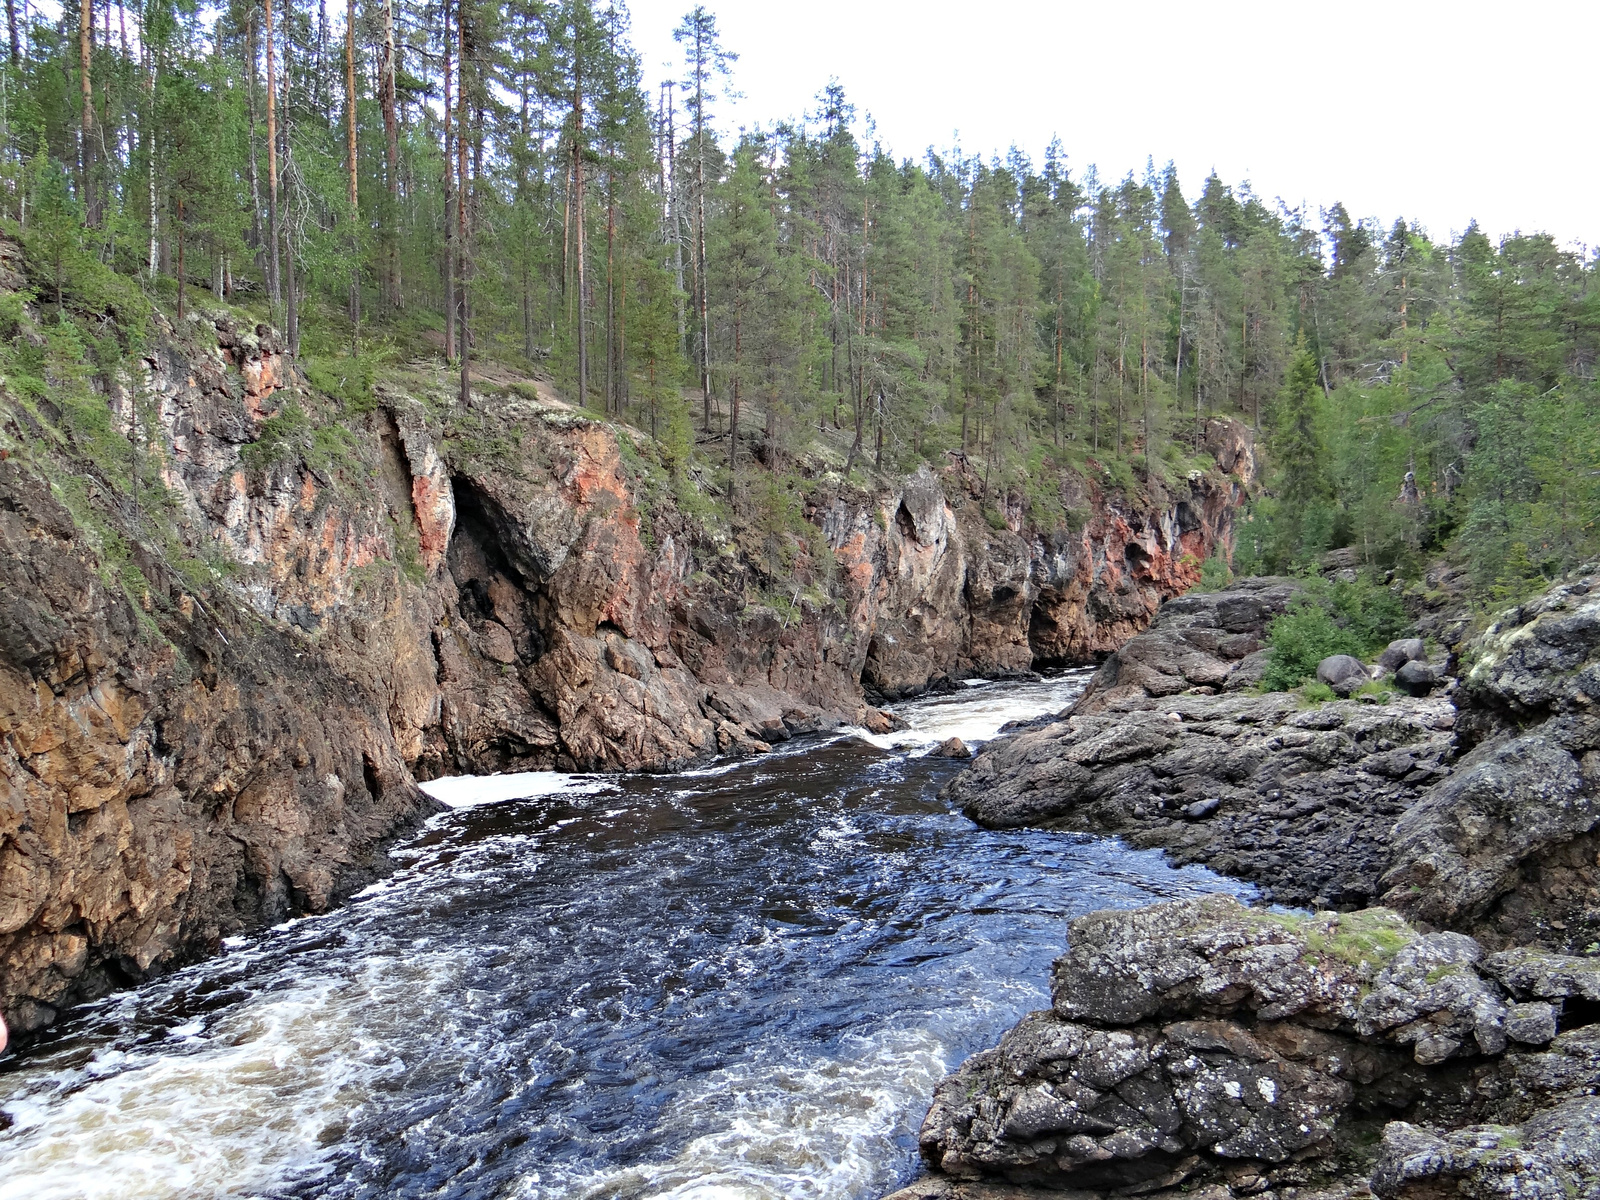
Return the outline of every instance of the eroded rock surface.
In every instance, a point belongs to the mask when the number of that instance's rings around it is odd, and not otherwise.
[[[1528,941],[1575,951],[1600,943],[1600,717],[1587,687],[1600,694],[1600,602],[1581,579],[1506,614],[1463,654],[1470,667],[1458,689],[1429,688],[1426,695],[1393,694],[1383,704],[1351,700],[1309,706],[1292,694],[1255,694],[1250,667],[1269,621],[1293,596],[1293,584],[1258,579],[1226,592],[1181,598],[1165,605],[1150,630],[1129,642],[1101,668],[1085,696],[1058,720],[990,743],[945,792],[979,823],[999,827],[1033,824],[1117,834],[1136,846],[1164,846],[1177,862],[1194,862],[1265,885],[1267,897],[1298,905],[1352,908],[1379,900],[1425,925],[1470,933],[1496,948]],[[1414,663],[1417,647],[1397,644],[1391,657]]]

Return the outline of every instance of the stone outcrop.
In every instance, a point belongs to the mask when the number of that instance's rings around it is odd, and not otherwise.
[[[1295,695],[1240,693],[1214,697],[1179,694],[1129,710],[1103,708],[1094,715],[1075,715],[984,747],[970,770],[952,780],[944,793],[980,824],[996,828],[1031,825],[1116,834],[1134,846],[1163,846],[1176,863],[1196,862],[1263,886],[1265,896],[1287,904],[1363,907],[1385,890],[1379,880],[1391,862],[1393,824],[1423,796],[1432,782],[1450,772],[1456,710],[1445,699],[1395,701],[1381,706],[1342,700],[1306,709]]]
[[[48,1022],[59,1006],[172,966],[247,926],[329,906],[380,868],[378,847],[434,809],[413,779],[517,769],[664,770],[847,723],[888,730],[894,721],[870,702],[1108,650],[1197,578],[1199,562],[1231,539],[1232,513],[1255,471],[1248,432],[1216,421],[1208,433],[1223,466],[1134,501],[1067,476],[1060,502],[1073,524],[1037,529],[1019,498],[989,495],[962,459],[858,487],[817,467],[799,499],[805,528],[772,536],[735,511],[712,520],[681,512],[670,481],[626,431],[577,412],[540,381],[485,387],[460,404],[453,379],[426,362],[393,369],[373,389],[318,390],[269,329],[197,309],[176,324],[156,315],[154,335],[126,365],[46,380],[45,393],[0,390],[0,1007],[23,1032]]]
[[[1101,666],[1072,711],[1085,715],[1184,693],[1206,695],[1250,689],[1260,682],[1266,668],[1265,637],[1269,624],[1302,589],[1290,578],[1257,577],[1244,579],[1224,591],[1208,593],[1191,592],[1164,603],[1149,629],[1123,644]]]
[[[1504,614],[1463,652],[1457,761],[1450,779],[1437,785],[1395,824],[1392,861],[1383,878],[1384,900],[1423,922],[1470,932],[1493,944],[1532,942],[1578,950],[1600,943],[1600,701],[1600,580],[1585,573]]]
[[[1254,578],[1223,592],[1187,595],[1164,605],[1155,624],[1108,659],[1064,719],[990,743],[945,790],[973,820],[990,827],[1038,825],[1120,835],[1133,846],[1164,846],[1176,862],[1196,862],[1261,885],[1266,896],[1289,904],[1357,908],[1374,901],[1391,858],[1390,832],[1396,820],[1451,770],[1457,712],[1448,699],[1395,699],[1383,705],[1343,701],[1307,708],[1295,694],[1257,694],[1252,687],[1265,669],[1265,628],[1299,590],[1292,581]]]
[[[1460,930],[1498,947],[1527,941],[1574,950],[1600,942],[1600,724],[1589,690],[1600,696],[1600,603],[1584,577],[1508,613],[1465,652],[1470,665],[1459,687],[1308,705],[1291,693],[1256,695],[1251,685],[1265,666],[1264,627],[1294,593],[1292,583],[1251,579],[1230,590],[1166,603],[1151,630],[1134,638],[1103,665],[1078,703],[1059,720],[991,742],[945,790],[975,821],[992,826],[1041,825],[1116,834],[1137,846],[1163,846],[1178,862],[1197,862],[1265,886],[1264,897],[1298,905],[1350,908],[1381,901],[1428,927]],[[1400,667],[1415,661],[1416,647],[1396,645]]]
[[[995,1049],[976,1054],[939,1087],[921,1132],[922,1156],[946,1185],[908,1188],[901,1196],[961,1196],[956,1182],[1122,1195],[1183,1189],[1183,1194],[1252,1195],[1374,1192],[1383,1198],[1504,1194],[1506,1182],[1522,1172],[1541,1196],[1593,1195],[1600,1186],[1600,1140],[1594,1133],[1600,1083],[1600,1039],[1581,1001],[1593,964],[1538,952],[1494,957],[1464,934],[1420,932],[1386,908],[1306,917],[1262,912],[1216,897],[1080,918],[1052,977],[1053,1008],[1027,1016]]]

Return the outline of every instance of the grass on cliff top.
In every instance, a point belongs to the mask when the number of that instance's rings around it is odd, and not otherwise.
[[[1306,950],[1303,957],[1318,963],[1334,960],[1352,966],[1378,969],[1394,958],[1397,953],[1416,938],[1417,934],[1398,913],[1386,908],[1371,908],[1352,913],[1320,912],[1312,915],[1272,912],[1260,912],[1261,918],[1303,938]]]

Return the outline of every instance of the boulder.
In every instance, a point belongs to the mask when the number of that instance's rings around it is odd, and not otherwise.
[[[1585,708],[1600,696],[1600,587],[1588,577],[1556,586],[1538,598],[1503,613],[1476,643],[1473,666],[1462,681],[1472,702],[1520,715],[1553,713],[1571,705]]]
[[[1363,1148],[1372,1116],[1390,1116],[1370,1188],[1384,1200],[1441,1200],[1442,1196],[1600,1199],[1600,1046],[1600,1027],[1587,1026],[1557,1036],[1545,1052],[1514,1049],[1508,1033],[1553,1034],[1552,1006],[1529,1001],[1511,1007],[1478,942],[1459,933],[1423,933],[1389,910],[1305,917],[1250,908],[1215,896],[1129,911],[1093,913],[1074,922],[1052,978],[1052,1010],[1028,1014],[996,1047],[973,1056],[939,1086],[919,1138],[926,1164],[952,1185],[905,1193],[916,1196],[986,1196],[954,1190],[954,1182],[1133,1196],[1170,1188],[1224,1199],[1302,1185],[1311,1176],[1337,1185],[1339,1195],[1362,1194],[1372,1158]],[[1497,957],[1493,970],[1537,988],[1577,987],[1574,966]]]
[[[1394,827],[1390,863],[1380,882],[1386,904],[1439,927],[1466,928],[1484,916],[1498,899],[1524,883],[1523,864],[1591,829],[1600,818],[1600,797],[1588,782],[1578,760],[1546,732],[1535,732],[1518,737],[1502,736],[1477,747],[1457,764],[1451,776],[1403,814]]]
[[[1379,1159],[1371,1181],[1372,1192],[1383,1200],[1431,1200],[1444,1196],[1458,1196],[1470,1200],[1515,1197],[1519,1200],[1591,1200],[1600,1194],[1600,1098],[1588,1097],[1568,1101],[1518,1126],[1480,1124],[1439,1134],[1400,1120],[1385,1127]]]
[[[934,756],[947,759],[966,759],[971,757],[971,752],[964,742],[958,737],[952,736],[941,743],[933,752]]]
[[[906,722],[892,712],[867,706],[864,711],[863,724],[868,731],[878,736],[902,730],[907,728]]]
[[[1416,696],[1426,695],[1434,689],[1440,681],[1439,673],[1427,663],[1413,660],[1401,664],[1395,673],[1396,682],[1409,694]]]
[[[1316,679],[1331,688],[1340,696],[1348,696],[1368,682],[1370,678],[1364,665],[1351,655],[1333,655],[1323,659],[1317,664]]]
[[[1378,665],[1394,673],[1405,663],[1424,660],[1426,656],[1425,644],[1422,638],[1408,638],[1392,641],[1377,659]]]

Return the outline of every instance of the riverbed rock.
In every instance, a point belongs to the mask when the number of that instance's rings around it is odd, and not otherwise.
[[[1240,581],[1236,605],[1223,593],[1171,602],[1148,632],[1134,639],[1101,668],[1087,694],[1060,720],[991,741],[945,790],[975,821],[998,828],[1029,824],[1117,834],[1136,846],[1163,846],[1175,862],[1198,862],[1265,886],[1269,896],[1291,903],[1350,909],[1378,899],[1426,925],[1472,933],[1495,949],[1534,941],[1569,951],[1600,943],[1600,717],[1581,681],[1600,671],[1600,601],[1581,579],[1510,611],[1460,654],[1473,665],[1457,691],[1433,685],[1424,696],[1398,693],[1306,707],[1292,695],[1259,695],[1233,682],[1259,650],[1234,665],[1219,694],[1148,665],[1193,646],[1196,611],[1209,644],[1219,644],[1223,613],[1269,597],[1279,607],[1293,595],[1279,580]],[[1429,665],[1409,659],[1401,671],[1433,671]]]
[[[949,759],[966,759],[971,757],[971,751],[959,737],[951,737],[942,742],[933,753],[937,757]]]

